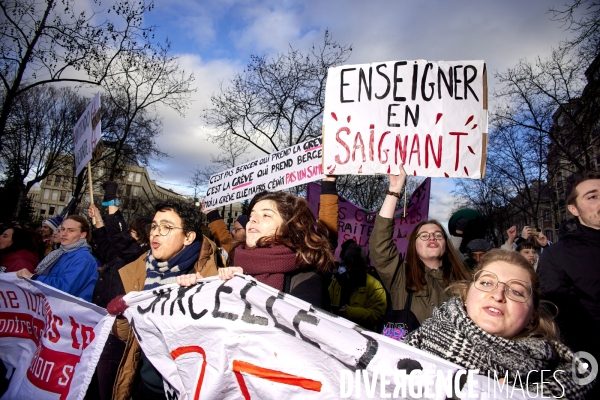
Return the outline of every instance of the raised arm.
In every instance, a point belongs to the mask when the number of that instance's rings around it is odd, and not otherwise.
[[[376,217],[374,227],[369,244],[370,246],[370,256],[379,275],[386,289],[391,293],[395,292],[399,285],[398,277],[402,274],[397,273],[397,269],[402,261],[401,257],[393,240],[394,226],[394,213],[396,208],[396,204],[400,196],[399,194],[403,187],[406,179],[406,174],[402,166],[399,175],[389,175],[390,179],[389,191],[394,194],[387,194],[381,209],[379,213]]]
[[[336,177],[331,175],[323,178],[321,186],[322,189],[320,198],[319,221],[324,224],[328,231],[329,237],[329,241],[332,247],[332,251],[336,250],[338,239],[338,218],[339,214],[338,199],[338,194],[336,184]]]

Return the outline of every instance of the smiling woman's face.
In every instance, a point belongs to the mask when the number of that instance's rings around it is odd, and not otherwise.
[[[435,224],[425,224],[418,230],[417,236],[425,232],[429,233],[429,239],[423,240],[417,238],[415,243],[417,255],[423,260],[432,259],[441,259],[445,253],[446,245],[445,239],[437,240],[434,237],[435,234],[442,234],[440,227]]]
[[[255,204],[249,217],[249,220],[246,226],[246,245],[249,247],[255,247],[257,242],[260,238],[274,235],[283,223],[283,219],[277,209],[276,203],[271,200],[261,200]]]
[[[474,287],[473,282],[470,287],[465,304],[468,314],[475,324],[488,333],[508,339],[512,339],[531,323],[534,317],[534,311],[533,300],[531,296],[523,303],[508,299],[505,293],[505,285],[501,282],[508,282],[514,279],[531,284],[529,273],[521,267],[502,261],[494,261],[484,267],[482,274],[484,277],[486,270],[496,275],[499,282],[496,288],[489,292],[482,291]]]

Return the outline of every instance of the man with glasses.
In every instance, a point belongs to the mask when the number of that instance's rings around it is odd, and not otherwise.
[[[118,271],[127,294],[131,291],[151,290],[162,285],[175,282],[178,275],[200,272],[203,277],[217,275],[217,265],[214,254],[208,254],[206,243],[210,241],[199,233],[200,214],[192,203],[170,200],[159,204],[155,208],[156,212],[150,226],[150,251]],[[162,377],[141,350],[126,321],[122,319],[122,325],[127,325],[125,329],[119,328],[118,336],[123,340],[127,340],[127,344],[114,387],[114,398],[129,398],[133,394],[133,399],[166,399]],[[106,307],[110,313],[115,314],[122,310],[123,302],[118,297]],[[137,389],[132,387],[138,366],[138,358],[141,363],[139,370],[139,385]],[[141,351],[141,358],[137,356]]]

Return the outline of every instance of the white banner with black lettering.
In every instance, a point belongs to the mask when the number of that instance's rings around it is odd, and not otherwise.
[[[349,321],[313,308],[307,303],[262,284],[247,276],[239,275],[228,281],[222,281],[215,277],[204,279],[187,288],[171,284],[146,292],[132,292],[124,298],[128,306],[124,314],[131,324],[145,354],[163,376],[168,399],[257,399],[418,398],[446,399],[449,390],[459,388],[464,398],[509,398],[497,388],[498,382],[406,345],[375,333],[366,331]],[[487,396],[490,381],[496,384],[496,396]],[[517,388],[511,398],[522,398],[521,389]]]
[[[315,181],[323,178],[322,157],[322,138],[314,138],[225,171],[210,176],[205,203],[206,210],[252,198],[256,194],[262,191],[277,191]]]
[[[10,380],[9,386],[1,399],[83,399],[110,330],[114,321],[114,316],[107,315],[106,310],[97,306],[53,288],[42,283],[18,278],[15,273],[0,274],[0,356],[7,374],[0,379]]]

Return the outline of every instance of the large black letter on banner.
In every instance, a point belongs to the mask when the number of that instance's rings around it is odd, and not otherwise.
[[[378,344],[377,340],[373,339],[373,338],[362,333],[364,330],[358,326],[355,326],[354,329],[356,331],[367,340],[367,346],[364,353],[360,358],[357,364],[357,369],[366,369],[368,365],[376,354],[378,349]]]
[[[312,341],[303,335],[299,328],[300,322],[305,322],[316,326],[319,322],[319,320],[316,316],[308,314],[307,310],[299,310],[295,316],[293,320],[293,325],[296,330],[300,336],[304,341],[313,345],[320,349],[320,347],[318,343]]]
[[[156,306],[160,301],[161,299],[165,299],[161,307],[161,315],[164,315],[164,308],[165,302],[169,299],[172,289],[161,289],[159,290],[153,290],[153,294],[157,296],[151,303],[148,307],[144,309],[139,306],[138,305],[137,310],[141,315],[145,314],[150,311],[154,312]]]
[[[202,282],[198,284],[198,287],[195,293],[191,295],[188,299],[188,304],[191,317],[196,320],[201,318],[206,314],[208,310],[206,309],[202,310],[200,313],[196,313],[193,308],[193,298],[195,294],[199,293],[199,292],[204,285],[206,283]]]
[[[272,318],[273,319],[275,328],[277,328],[283,331],[283,332],[295,337],[296,335],[295,331],[279,323],[273,312],[273,306],[278,297],[273,296],[270,296],[267,300],[266,303],[266,307],[267,311]],[[280,291],[281,298],[283,298],[283,295]]]
[[[252,324],[256,324],[264,326],[268,325],[268,319],[264,317],[252,315],[251,311],[251,305],[247,299],[246,300],[246,295],[251,288],[256,285],[256,281],[252,281],[247,283],[245,287],[240,291],[241,297],[245,304],[245,309],[243,315],[241,319],[244,322]]]
[[[173,301],[170,308],[170,315],[173,316],[175,303],[177,302],[179,308],[183,315],[185,315],[185,309],[183,305],[183,296],[184,298],[186,292],[194,288],[194,286],[191,286],[187,287],[179,287],[178,290],[176,298]]]
[[[226,281],[224,283],[220,285],[215,294],[215,307],[211,315],[215,318],[222,318],[229,319],[233,321],[238,320],[238,315],[234,313],[226,312],[219,312],[220,304],[220,298],[219,298],[221,291],[227,294],[231,294],[233,291],[233,287],[226,286]]]

